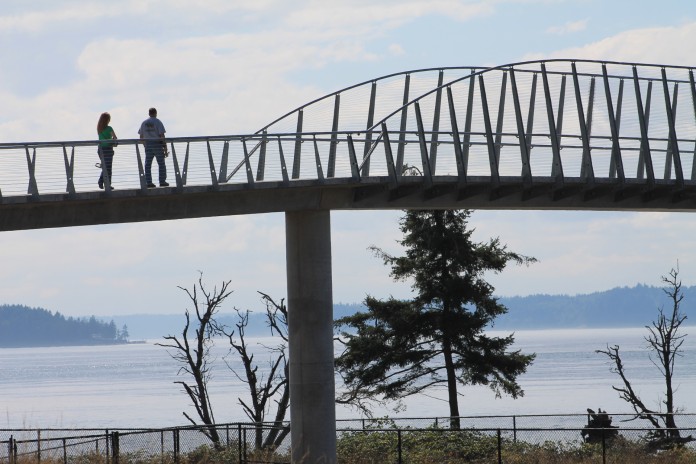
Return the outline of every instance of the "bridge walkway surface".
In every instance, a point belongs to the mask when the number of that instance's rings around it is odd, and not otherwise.
[[[696,207],[696,85],[691,67],[578,60],[548,60],[517,63],[494,67],[455,67],[406,71],[363,82],[314,100],[280,117],[253,134],[166,139],[169,187],[147,188],[143,166],[143,147],[138,140],[119,140],[113,167],[113,189],[96,187],[100,163],[96,141],[0,143],[0,231],[276,212],[285,212],[288,267],[288,305],[290,313],[290,354],[294,461],[304,457],[335,456],[335,439],[326,430],[334,430],[333,393],[331,271],[330,210],[384,209],[543,209],[621,211],[693,211]]]

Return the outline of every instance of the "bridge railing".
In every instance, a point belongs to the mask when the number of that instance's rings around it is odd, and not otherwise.
[[[662,184],[678,190],[694,184],[696,173],[696,86],[691,68],[588,61],[553,60],[529,62],[484,69],[456,68],[417,71],[389,76],[333,93],[285,115],[255,134],[167,139],[169,156],[166,160],[170,190],[148,190],[144,179],[144,149],[139,140],[119,140],[113,166],[114,188],[153,194],[191,189],[253,188],[279,184],[286,186],[329,183],[382,183],[394,188],[405,182],[454,182],[463,187],[472,182],[484,182],[496,186],[507,182],[532,187],[535,183],[575,184],[592,188],[595,184],[640,185],[647,189]],[[99,163],[98,141],[0,144],[0,202],[29,201],[57,194],[60,200],[81,193],[98,192]],[[348,93],[361,102],[349,105]],[[428,82],[429,91],[418,85],[415,81]],[[367,91],[367,100],[354,96]]]
[[[694,179],[694,155],[696,147],[696,88],[692,69],[686,67],[579,60],[550,60],[529,62],[478,70],[437,87],[416,98],[375,123],[372,129],[418,134],[422,142],[420,158],[429,160],[429,167],[421,161],[422,167],[435,173],[442,156],[455,156],[460,167],[460,175],[505,176],[539,177],[550,176],[561,182],[568,178],[578,178],[591,184],[596,179],[615,180],[620,183],[630,179],[644,180],[649,185],[661,180],[674,181],[678,184]],[[409,162],[403,146],[399,143],[396,163]],[[455,150],[441,151],[442,142],[454,144]],[[470,148],[485,146],[484,153],[470,154]]]

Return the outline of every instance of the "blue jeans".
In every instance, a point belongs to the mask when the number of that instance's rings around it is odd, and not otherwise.
[[[101,162],[104,163],[104,167],[108,176],[109,184],[112,182],[112,167],[113,161],[114,151],[112,147],[101,147],[98,149],[99,153]],[[98,181],[98,184],[101,188],[104,184],[104,171],[103,169]]]
[[[153,158],[157,160],[159,171],[159,180],[160,184],[166,181],[167,174],[165,162],[164,149],[164,144],[160,141],[153,141],[151,142],[145,141],[145,168],[146,182],[151,185],[152,181],[151,168],[152,168]]]

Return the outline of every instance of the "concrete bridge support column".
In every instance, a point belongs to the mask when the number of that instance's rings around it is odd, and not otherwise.
[[[290,408],[292,455],[292,464],[322,463],[331,464],[336,463],[335,398],[333,339],[333,313],[330,222],[330,210],[286,212],[286,243],[288,310],[290,395]]]

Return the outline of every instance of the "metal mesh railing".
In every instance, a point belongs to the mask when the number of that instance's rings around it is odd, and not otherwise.
[[[458,463],[462,462],[567,463],[696,463],[696,443],[687,439],[696,435],[696,414],[674,415],[679,428],[674,430],[647,428],[645,422],[635,421],[626,422],[632,415],[612,415],[612,426],[604,428],[588,427],[589,415],[524,415],[459,417],[455,424],[450,417],[337,420],[337,446],[338,462],[347,464],[362,463]],[[232,423],[206,427],[180,427],[161,429],[131,429],[109,430],[83,429],[26,429],[0,430],[0,464],[52,463],[113,464],[157,463],[162,464],[197,463],[290,463],[289,423],[278,427],[271,424]]]
[[[542,182],[551,177],[558,182],[593,184],[597,181],[623,184],[668,185],[677,188],[696,185],[694,154],[696,143],[696,87],[692,68],[579,60],[551,60],[519,63],[491,68],[448,68],[412,71],[376,79],[323,97],[285,115],[255,134],[167,139],[171,157],[166,161],[171,186],[218,188],[225,185],[278,182],[285,186],[293,179],[323,183],[329,180],[359,183],[371,177],[398,185],[406,166],[417,167],[416,175],[429,183],[454,178],[463,183],[483,177],[496,184],[502,181]],[[29,196],[33,201],[51,193],[69,199],[76,193],[97,191],[97,141],[0,144],[0,199],[15,201]],[[119,189],[148,191],[143,179],[143,151],[137,140],[121,140],[116,151],[113,176]]]

